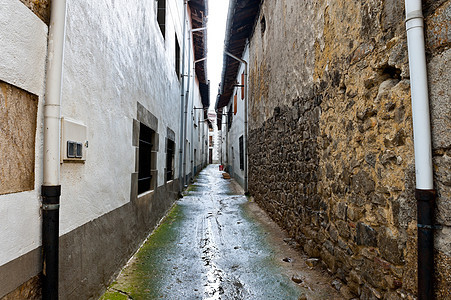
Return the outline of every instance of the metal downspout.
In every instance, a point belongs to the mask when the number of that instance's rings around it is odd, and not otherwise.
[[[188,83],[185,94],[184,113],[184,120],[183,141],[183,181],[185,187],[187,185],[186,174],[186,155],[187,147],[186,143],[187,131],[187,114],[189,98],[190,84],[191,72],[190,74],[191,68],[191,30],[189,30],[188,42],[189,46],[188,63],[188,73],[187,77]]]
[[[44,150],[43,173],[43,183],[41,188],[42,202],[42,251],[43,273],[43,299],[47,300],[52,299],[58,299],[58,288],[59,224],[59,210],[61,190],[60,181],[60,145],[61,95],[64,50],[66,15],[66,0],[52,1],[51,6],[51,17],[49,27],[45,101],[44,110]]]
[[[196,166],[195,167],[194,148],[193,135],[194,131],[192,127],[191,134],[191,160],[193,162],[191,168],[192,176],[192,180],[196,174],[195,174],[194,170]],[[193,87],[194,87],[195,67],[197,63],[203,61],[207,59],[207,57],[203,57],[205,58],[199,59],[194,61],[193,66]],[[193,93],[191,93],[191,97],[193,100],[191,103],[192,103],[192,109],[191,111],[193,119],[193,125],[194,123],[194,101],[193,97]],[[204,28],[199,28],[192,31],[197,31],[202,30],[207,28],[205,26]],[[201,130],[200,127],[200,123],[199,126],[199,130],[198,134],[200,134]]]
[[[244,191],[247,195],[248,191],[248,62],[242,59],[235,56],[227,51],[225,51],[225,54],[242,63],[245,65],[244,75],[245,79],[245,87],[244,91],[245,93],[244,98],[245,96],[245,100],[244,107],[245,105],[244,118],[244,144],[245,142],[244,149],[244,173],[245,177],[244,182]]]
[[[434,299],[434,260],[433,256],[434,244],[434,212],[436,193],[434,189],[433,181],[430,118],[429,109],[428,88],[423,25],[422,5],[421,0],[405,0],[406,14],[406,24],[410,75],[413,125],[414,137],[415,164],[416,176],[416,188],[415,195],[417,202],[418,250],[418,299],[422,300],[429,299]]]
[[[189,95],[191,79],[191,54],[192,50],[191,41],[191,37],[192,33],[197,31],[204,30],[207,28],[205,27],[201,27],[203,28],[190,29],[189,31],[188,42],[189,46],[188,65],[188,86],[187,86],[185,98],[186,98],[184,110],[184,118],[185,123],[183,133],[183,145],[184,143],[183,150],[183,171],[184,183],[186,186],[185,178],[186,180],[186,154],[187,148],[186,150],[187,122],[187,115],[188,109]],[[192,145],[192,140],[191,143]]]
[[[194,172],[194,127],[194,96],[193,98],[194,93],[191,93],[191,118],[191,136],[190,153],[191,171],[190,169],[191,174],[190,183],[192,183],[195,175]],[[193,86],[194,88],[194,84],[193,82]]]
[[[184,183],[183,167],[184,145],[184,135],[183,137],[184,129],[184,110],[185,82],[185,58],[186,44],[185,40],[186,40],[187,4],[188,0],[184,0],[184,6],[183,29],[183,33],[182,54],[183,52],[182,59],[182,70],[181,72],[182,76],[181,81],[182,81],[180,93],[181,97],[180,114],[180,128],[179,163],[179,167],[180,193],[183,189]]]

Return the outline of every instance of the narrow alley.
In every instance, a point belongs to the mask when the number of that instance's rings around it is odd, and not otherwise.
[[[451,300],[451,0],[313,0],[309,1],[289,0],[101,0],[0,0],[0,243],[0,300],[186,299]]]
[[[284,299],[343,299],[330,285],[331,279],[326,275],[307,266],[303,258],[293,249],[288,246],[291,240],[283,237],[284,233],[261,211],[255,203],[248,200],[236,182],[223,178],[218,170],[218,165],[210,165],[199,174],[195,183],[188,188],[184,197],[177,201],[169,214],[122,271],[118,278],[108,289],[101,299]]]

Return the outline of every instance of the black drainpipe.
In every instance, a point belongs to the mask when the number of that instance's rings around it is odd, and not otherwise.
[[[418,250],[418,300],[430,300],[434,299],[434,227],[434,213],[436,194],[435,190],[424,190],[416,189],[415,193],[415,197],[417,201]]]
[[[42,210],[43,214],[42,229],[42,240],[43,274],[43,300],[54,300],[58,299],[58,276],[59,236],[59,207],[61,191],[61,185],[56,186],[42,186]]]

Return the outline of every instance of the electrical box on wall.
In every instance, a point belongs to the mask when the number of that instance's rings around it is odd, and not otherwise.
[[[87,135],[87,129],[86,125],[76,121],[65,118],[62,118],[61,121],[61,162],[84,162],[86,159],[86,155],[88,146]]]

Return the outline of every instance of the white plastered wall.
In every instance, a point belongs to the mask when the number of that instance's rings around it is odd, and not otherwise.
[[[4,81],[38,96],[39,97],[35,146],[35,179],[34,190],[25,192],[0,195],[0,266],[38,247],[41,242],[40,195],[40,186],[42,182],[43,114],[46,50],[47,52],[47,37],[48,27],[37,16],[18,0],[0,0],[0,80]]]
[[[129,202],[130,198],[131,177],[135,164],[135,150],[132,146],[132,120],[137,118],[137,100],[158,119],[159,149],[157,156],[158,186],[164,185],[165,151],[165,140],[168,127],[176,133],[176,149],[178,149],[179,134],[180,84],[175,72],[175,36],[176,32],[181,48],[183,40],[182,28],[183,8],[183,0],[167,0],[165,39],[161,33],[157,23],[155,12],[155,1],[145,2],[137,0],[101,1],[81,1],[69,0],[68,4],[62,109],[62,116],[82,122],[87,126],[89,146],[85,164],[64,163],[61,168],[61,176],[62,188],[60,234],[64,234]],[[175,156],[175,171],[178,167],[178,156]]]
[[[236,91],[237,97],[237,114],[233,116],[233,120],[231,128],[229,132],[229,144],[228,142],[229,150],[229,163],[232,167],[232,174],[237,180],[242,185],[244,181],[244,170],[240,170],[240,165],[239,140],[240,136],[243,136],[243,152],[245,151],[244,130],[245,130],[244,123],[244,119],[245,101],[242,97],[242,89],[238,86],[233,94],[234,96]],[[238,82],[242,85],[241,79],[241,75],[244,71],[244,64],[240,64],[240,68],[236,80]],[[246,47],[242,59],[248,62],[249,54],[248,47]],[[232,111],[233,109],[233,96],[232,97]],[[233,148],[233,154],[232,151],[232,146]]]
[[[87,125],[89,146],[85,163],[64,163],[61,167],[61,183],[62,187],[60,223],[60,236],[88,222],[124,205],[130,201],[131,174],[135,165],[135,150],[132,146],[133,119],[137,118],[137,100],[158,118],[159,147],[158,156],[158,186],[164,185],[165,141],[168,127],[174,131],[177,151],[180,131],[180,84],[175,71],[175,33],[182,48],[183,0],[167,0],[166,39],[162,36],[156,20],[154,2],[122,0],[82,1],[68,0],[61,115]],[[0,195],[0,215],[4,217],[0,224],[0,266],[39,247],[41,243],[40,188],[42,181],[43,125],[43,102],[48,28],[37,16],[18,0],[0,0],[0,79],[39,96],[36,139],[35,178],[35,190],[27,192]],[[174,170],[178,170],[179,160],[176,154]]]

